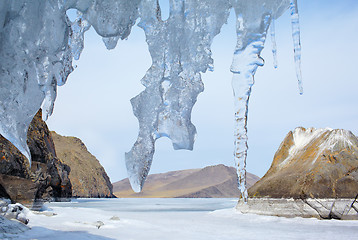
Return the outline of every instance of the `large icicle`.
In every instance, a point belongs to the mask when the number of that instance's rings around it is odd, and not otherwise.
[[[213,62],[210,47],[214,36],[218,34],[229,14],[230,5],[228,1],[202,0],[170,0],[170,17],[162,22],[160,8],[157,0],[143,0],[140,9],[141,20],[139,26],[145,31],[146,37],[153,63],[142,80],[142,84],[147,88],[131,101],[134,113],[139,121],[139,133],[138,138],[130,152],[126,153],[126,165],[130,182],[134,191],[140,192],[150,168],[154,151],[155,140],[164,136],[171,139],[174,149],[185,149],[192,150],[196,131],[195,127],[191,122],[191,111],[199,93],[203,91],[203,85],[201,79],[200,72],[205,72]]]
[[[231,68],[233,74],[232,85],[234,94],[235,112],[235,128],[234,132],[235,142],[234,158],[238,166],[238,179],[239,187],[243,201],[247,203],[246,174],[246,160],[248,147],[247,140],[247,124],[249,99],[254,81],[254,76],[258,66],[263,66],[264,60],[259,56],[264,46],[268,28],[272,19],[281,15],[288,6],[287,1],[283,0],[272,1],[256,0],[254,1],[234,0],[233,3],[237,19],[237,43]]]
[[[235,113],[235,127],[234,131],[235,141],[235,151],[234,153],[235,161],[238,165],[239,188],[245,203],[247,200],[246,177],[246,159],[248,146],[247,143],[247,127],[248,105],[252,87],[254,83],[254,76],[258,66],[263,66],[264,62],[260,55],[265,43],[266,33],[271,19],[271,15],[265,15],[259,25],[257,29],[256,33],[246,33],[252,36],[246,36],[250,39],[250,43],[244,47],[239,43],[235,52],[231,70],[234,73],[232,83],[234,93]],[[243,22],[239,24],[238,33],[238,38],[241,42],[245,37],[243,31],[242,24],[245,24],[242,18],[238,20]]]

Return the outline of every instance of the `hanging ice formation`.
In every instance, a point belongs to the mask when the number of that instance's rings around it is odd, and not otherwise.
[[[26,143],[27,129],[35,114],[42,105],[44,119],[51,115],[56,95],[56,87],[64,84],[69,74],[73,71],[72,59],[79,59],[83,46],[84,33],[92,26],[102,38],[107,48],[112,50],[116,45],[118,40],[127,38],[136,20],[140,18],[139,26],[144,30],[152,59],[152,65],[142,80],[145,90],[132,100],[134,114],[138,118],[140,128],[138,138],[130,152],[126,153],[126,164],[132,188],[140,192],[151,166],[156,139],[165,136],[171,138],[174,149],[192,149],[196,133],[195,127],[191,122],[191,112],[198,95],[203,89],[200,73],[212,69],[213,63],[210,47],[214,37],[219,33],[222,26],[227,20],[231,8],[234,8],[237,19],[237,43],[231,68],[234,76],[232,82],[234,91],[236,111],[235,115],[236,129],[235,158],[239,166],[238,170],[240,187],[244,200],[246,200],[246,171],[247,131],[246,126],[249,98],[257,67],[264,63],[260,56],[270,23],[289,8],[291,12],[296,66],[298,80],[301,84],[299,27],[296,0],[170,0],[170,14],[168,20],[162,21],[160,7],[157,0],[108,0],[104,1],[82,0],[53,0],[41,1],[19,0],[15,1],[3,0],[0,4],[0,134],[9,140],[30,160],[30,153]],[[71,22],[66,15],[67,9],[78,9],[78,18]],[[275,31],[272,25],[272,37]]]
[[[42,1],[20,0],[1,0],[0,5],[0,134],[9,140],[30,160],[31,156],[26,142],[27,136],[27,130],[32,119],[42,105],[44,121],[51,114],[56,96],[56,87],[65,84],[68,75],[73,71],[72,58],[78,59],[83,47],[83,33],[92,25],[100,36],[107,37],[118,36],[123,39],[127,37],[138,16],[138,10],[139,0],[106,1],[78,0],[50,0]],[[67,17],[66,11],[72,8],[78,9],[82,14],[72,24]]]
[[[142,84],[147,88],[140,94],[131,100],[134,113],[139,121],[139,135],[137,140],[130,152],[126,154],[126,164],[130,181],[134,191],[140,192],[150,168],[154,151],[155,140],[163,136],[169,137],[172,141],[174,149],[185,149],[192,150],[196,132],[195,128],[191,121],[191,111],[199,93],[203,91],[203,84],[201,80],[200,72],[205,72],[212,63],[210,47],[214,36],[219,33],[229,14],[230,4],[226,1],[217,1],[205,0],[197,1],[179,0],[170,2],[170,17],[165,21],[161,21],[160,10],[156,0],[142,1],[139,26],[144,29],[153,63],[142,80]]]

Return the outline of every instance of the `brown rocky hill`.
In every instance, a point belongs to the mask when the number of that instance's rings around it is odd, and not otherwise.
[[[113,192],[118,197],[144,197],[151,198],[149,197],[188,198],[212,198],[239,197],[240,195],[237,185],[237,176],[236,169],[232,167],[229,167],[222,165],[211,166],[200,169],[192,169],[156,174],[152,174],[148,176],[144,186],[142,192],[138,193],[134,193],[127,178],[113,184]],[[253,185],[260,178],[252,174],[248,173],[247,176],[247,182],[249,187]]]
[[[27,142],[31,153],[32,163],[30,168],[28,159],[11,143],[6,139],[0,135],[0,197],[11,199],[14,202],[18,202],[34,208],[39,208],[44,200],[59,200],[71,197],[72,191],[68,175],[71,169],[59,159],[56,155],[55,147],[46,124],[42,119],[41,108],[30,124],[27,135]]]
[[[358,139],[354,134],[347,130],[335,129],[319,129],[311,128],[307,129],[300,127],[288,133],[276,153],[271,166],[267,173],[255,185],[249,189],[249,195],[259,197],[290,198],[354,198],[358,193]]]
[[[83,142],[79,139],[75,137],[68,137],[62,136],[52,131],[51,133],[56,149],[57,154],[60,159],[72,169],[69,175],[72,185],[72,195],[75,197],[113,197],[112,190],[112,184],[104,169],[97,159],[87,149]]]

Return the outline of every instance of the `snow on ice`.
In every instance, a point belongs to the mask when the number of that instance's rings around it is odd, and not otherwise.
[[[46,204],[48,210],[38,214],[29,214],[30,221],[28,225],[32,229],[22,233],[6,232],[3,237],[10,239],[80,239],[94,239],[98,240],[119,239],[142,239],[151,240],[163,239],[180,240],[187,239],[204,240],[265,239],[269,240],[284,239],[357,239],[358,229],[357,221],[344,221],[334,220],[324,221],[313,218],[288,218],[239,213],[234,207],[237,203],[237,199],[148,199],[79,199],[73,202],[51,203]]]

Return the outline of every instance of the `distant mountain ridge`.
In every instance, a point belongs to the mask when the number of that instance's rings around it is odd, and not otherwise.
[[[115,196],[126,198],[146,197],[148,198],[152,197],[185,198],[214,198],[239,197],[240,193],[237,187],[237,176],[236,169],[232,167],[228,167],[221,164],[219,165],[206,167],[202,169],[190,169],[157,174],[152,174],[148,176],[142,192],[138,193],[134,193],[127,178],[117,182],[113,183],[113,191]],[[248,187],[252,186],[260,178],[255,175],[248,173],[247,176]]]

